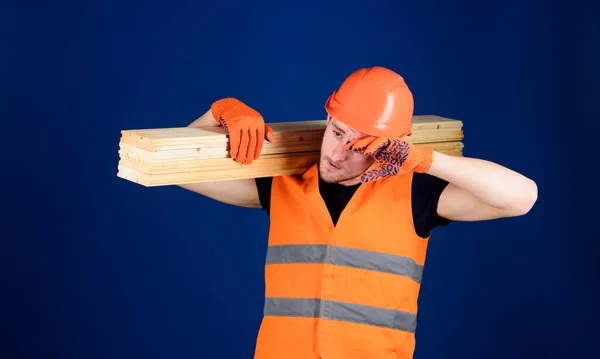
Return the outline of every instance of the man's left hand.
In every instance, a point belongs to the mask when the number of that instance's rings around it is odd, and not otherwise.
[[[392,176],[405,174],[412,171],[422,173],[426,172],[429,168],[433,160],[433,149],[429,147],[415,145],[398,138],[393,138],[369,136],[350,141],[344,149],[351,151],[371,156],[375,159],[375,163],[361,176],[361,182],[365,183]]]

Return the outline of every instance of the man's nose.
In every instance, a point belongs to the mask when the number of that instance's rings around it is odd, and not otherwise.
[[[344,144],[343,144],[336,146],[332,154],[332,159],[334,162],[343,161],[347,158],[348,153],[349,152],[344,149]]]

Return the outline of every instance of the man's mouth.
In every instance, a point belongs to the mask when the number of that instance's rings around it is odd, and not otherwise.
[[[327,160],[328,164],[333,168],[336,169],[340,169],[340,167],[335,165],[334,163],[329,160]]]

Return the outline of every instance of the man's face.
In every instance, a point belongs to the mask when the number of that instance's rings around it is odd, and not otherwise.
[[[372,164],[374,160],[369,156],[344,150],[344,146],[349,142],[355,139],[365,136],[365,134],[355,130],[335,119],[329,117],[322,143],[319,166],[319,174],[323,181],[330,183],[338,183],[344,185],[352,185],[360,182],[360,177]]]

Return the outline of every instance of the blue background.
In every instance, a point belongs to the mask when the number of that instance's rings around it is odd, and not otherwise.
[[[236,96],[260,111],[268,122],[324,119],[324,99],[357,67],[381,65],[402,73],[415,95],[417,114],[435,114],[465,121],[465,155],[495,161],[535,179],[539,188],[539,201],[526,217],[477,223],[455,223],[433,233],[421,296],[416,358],[598,358],[600,257],[597,200],[598,183],[596,147],[598,126],[599,30],[597,10],[585,2],[511,1],[428,1],[407,1],[271,3],[216,2],[64,1],[57,3],[5,2],[0,13],[1,51],[0,60],[2,139],[2,225],[0,255],[0,298],[1,358],[252,358],[263,302],[263,268],[269,220],[263,211],[230,207],[176,187],[144,188],[116,177],[118,143],[121,129],[185,126],[204,113],[216,98]]]

